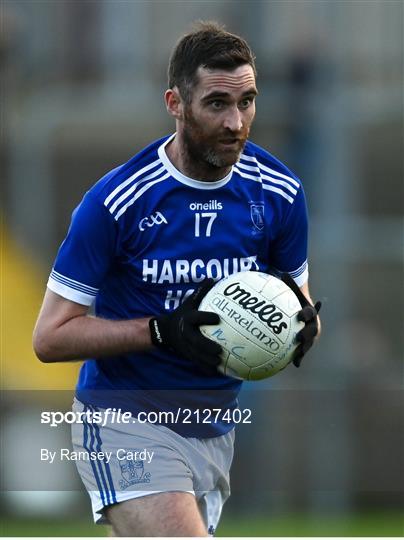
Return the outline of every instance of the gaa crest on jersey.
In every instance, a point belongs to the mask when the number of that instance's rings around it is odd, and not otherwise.
[[[168,224],[168,222],[162,213],[158,211],[155,212],[155,213],[141,219],[138,225],[139,229],[141,232],[145,231],[145,227],[151,227],[154,225]]]
[[[125,489],[130,486],[136,484],[150,483],[151,476],[151,472],[145,472],[144,467],[144,460],[139,459],[127,459],[119,460],[119,465],[121,470],[121,474],[122,478],[119,483],[121,489]],[[133,453],[130,455],[134,455]]]
[[[264,205],[263,203],[255,202],[250,202],[250,214],[251,218],[254,228],[255,231],[262,231],[264,228]]]

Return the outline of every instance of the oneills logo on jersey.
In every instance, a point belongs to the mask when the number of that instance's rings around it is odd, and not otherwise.
[[[207,202],[203,203],[199,202],[194,202],[190,203],[189,208],[194,211],[209,210],[222,210],[223,208],[223,204],[219,201],[212,199]]]
[[[142,219],[140,221],[138,226],[140,231],[144,231],[146,226],[147,227],[151,227],[154,225],[168,224],[167,220],[166,219],[161,212],[157,211],[155,213]]]

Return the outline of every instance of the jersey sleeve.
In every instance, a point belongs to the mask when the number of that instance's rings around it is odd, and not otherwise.
[[[288,205],[278,236],[272,248],[271,259],[272,269],[277,276],[287,271],[293,277],[299,287],[303,285],[308,279],[308,263],[307,259],[308,243],[308,218],[306,200],[302,186],[300,185],[296,196],[292,204]]]
[[[118,235],[116,223],[108,211],[89,191],[78,207],[73,211],[72,218],[68,233],[59,250],[47,284],[49,289],[67,299],[83,305],[91,305],[94,300],[111,265],[115,255]]]

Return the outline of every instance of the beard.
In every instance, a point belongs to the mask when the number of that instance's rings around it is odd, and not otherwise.
[[[206,133],[205,131],[195,119],[190,111],[186,111],[184,119],[183,131],[182,133],[185,152],[194,163],[210,167],[216,169],[221,169],[232,166],[238,161],[243,150],[248,136],[248,129],[245,129],[242,134],[235,134],[229,130],[212,134]],[[237,143],[228,148],[220,147],[220,140],[232,138],[237,139]]]

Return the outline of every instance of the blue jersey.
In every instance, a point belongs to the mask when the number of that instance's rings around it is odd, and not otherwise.
[[[218,280],[240,270],[254,270],[274,274],[289,272],[300,286],[307,280],[307,214],[304,193],[299,180],[280,161],[252,142],[247,142],[239,160],[224,179],[211,182],[197,181],[184,175],[174,167],[166,155],[165,147],[173,135],[154,142],[126,163],[112,170],[90,189],[74,212],[67,236],[61,246],[48,282],[48,288],[65,298],[83,305],[94,304],[95,314],[103,318],[119,320],[158,315],[173,310],[208,276]],[[198,364],[156,348],[148,351],[109,357],[88,359],[81,368],[76,394],[81,401],[103,408],[113,407],[137,413],[146,410],[176,410],[181,406],[191,409],[219,408],[230,409],[236,406],[241,381],[220,374],[208,376]],[[213,423],[188,423],[180,421],[171,428],[186,436],[211,437],[220,435],[234,426],[227,420]]]

